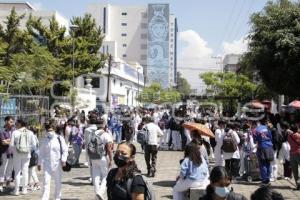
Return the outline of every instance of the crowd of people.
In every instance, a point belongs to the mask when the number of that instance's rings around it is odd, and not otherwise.
[[[121,200],[134,199],[132,200],[152,199],[153,194],[151,187],[143,177],[135,161],[136,143],[140,144],[144,154],[148,177],[155,177],[157,170],[157,157],[160,150],[180,151],[184,152],[182,160],[178,161],[179,174],[173,189],[173,200],[183,200],[190,188],[196,187],[207,191],[202,200],[229,199],[246,199],[243,195],[235,194],[229,186],[233,182],[260,179],[262,187],[252,194],[251,200],[262,199],[260,193],[269,194],[277,197],[283,199],[282,195],[269,188],[270,184],[279,178],[278,165],[283,164],[283,179],[290,179],[294,177],[296,190],[300,190],[300,183],[298,169],[300,162],[300,136],[299,125],[296,117],[287,115],[283,116],[266,113],[263,117],[256,120],[238,119],[233,120],[215,119],[194,110],[170,110],[164,109],[140,110],[116,110],[106,113],[93,110],[88,113],[82,112],[76,112],[68,118],[66,113],[57,113],[44,123],[44,135],[38,139],[36,130],[32,127],[27,126],[26,120],[20,118],[16,120],[11,116],[5,117],[5,125],[0,134],[0,151],[1,155],[0,178],[0,193],[10,186],[11,182],[14,181],[14,190],[11,195],[25,195],[31,190],[42,190],[41,200],[50,200],[50,184],[52,177],[55,182],[55,200],[61,199],[61,182],[63,171],[70,171],[72,167],[80,167],[80,156],[84,151],[85,165],[89,167],[90,182],[94,187],[96,199]],[[199,131],[186,129],[183,125],[187,120],[203,124],[214,133],[215,137],[211,138],[202,135]],[[43,171],[43,181],[40,185],[36,170]]]

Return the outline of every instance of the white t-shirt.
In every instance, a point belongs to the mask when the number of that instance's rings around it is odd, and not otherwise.
[[[107,132],[103,130],[98,130],[94,132],[96,133],[95,134],[100,136],[100,142],[104,144],[104,146],[110,143],[113,143],[113,139],[110,133]]]
[[[143,126],[148,130],[149,137],[148,144],[151,145],[158,145],[158,137],[162,137],[163,135],[163,133],[159,127],[159,126],[151,122],[152,123],[149,123]]]

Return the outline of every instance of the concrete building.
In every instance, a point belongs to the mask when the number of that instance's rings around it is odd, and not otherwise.
[[[169,14],[169,4],[151,4],[143,6],[131,6],[104,4],[95,3],[88,5],[87,10],[96,20],[97,25],[101,27],[103,32],[105,35],[105,40],[101,52],[110,54],[115,58],[120,58],[127,62],[138,62],[143,66],[145,78],[149,84],[152,82],[160,82],[163,87],[168,87],[173,86],[176,81],[177,35],[178,30],[176,17]]]
[[[132,107],[138,106],[137,98],[142,89],[144,85],[144,78],[142,70],[142,66],[137,63],[127,63],[121,60],[113,61],[112,63],[109,77],[109,71],[108,66],[104,68],[97,70],[102,74],[95,74],[89,75],[92,77],[91,82],[87,80],[87,75],[83,75],[77,78],[76,79],[76,88],[89,88],[89,82],[90,82],[92,88],[95,92],[96,97],[96,104],[99,109],[109,106],[112,108],[116,107],[118,105],[123,104]],[[107,105],[109,101],[110,105]]]
[[[7,15],[8,17],[10,13],[12,8],[16,8],[15,9],[18,15],[26,14],[25,15],[23,19],[22,19],[20,23],[20,27],[21,29],[25,29],[26,27],[26,23],[31,13],[32,16],[39,17],[42,19],[42,23],[47,26],[49,25],[49,21],[54,15],[60,26],[63,26],[68,27],[68,20],[56,11],[44,10],[36,10],[30,3],[23,1],[15,1],[11,0],[13,1],[0,1],[0,24],[5,26],[4,21],[6,21]]]
[[[226,72],[235,72],[239,71],[240,67],[239,62],[242,55],[240,54],[228,54],[227,56],[226,54],[223,60],[223,71]]]

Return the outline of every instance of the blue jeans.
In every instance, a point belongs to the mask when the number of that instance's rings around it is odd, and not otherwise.
[[[114,129],[115,139],[115,140],[118,145],[121,141],[122,135],[122,128],[120,127],[121,128],[116,128]]]
[[[271,170],[271,166],[270,161],[266,161],[266,160],[259,159],[260,174],[262,179],[262,182],[268,184],[270,182]]]
[[[82,150],[82,145],[81,145],[74,143],[73,144],[73,148],[75,156],[75,164],[78,164],[79,162],[80,155]]]

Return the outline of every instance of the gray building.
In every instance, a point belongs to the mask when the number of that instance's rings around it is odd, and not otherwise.
[[[225,55],[225,56],[223,60],[223,71],[226,72],[235,72],[239,71],[240,67],[239,62],[242,55],[240,54],[229,54]]]

